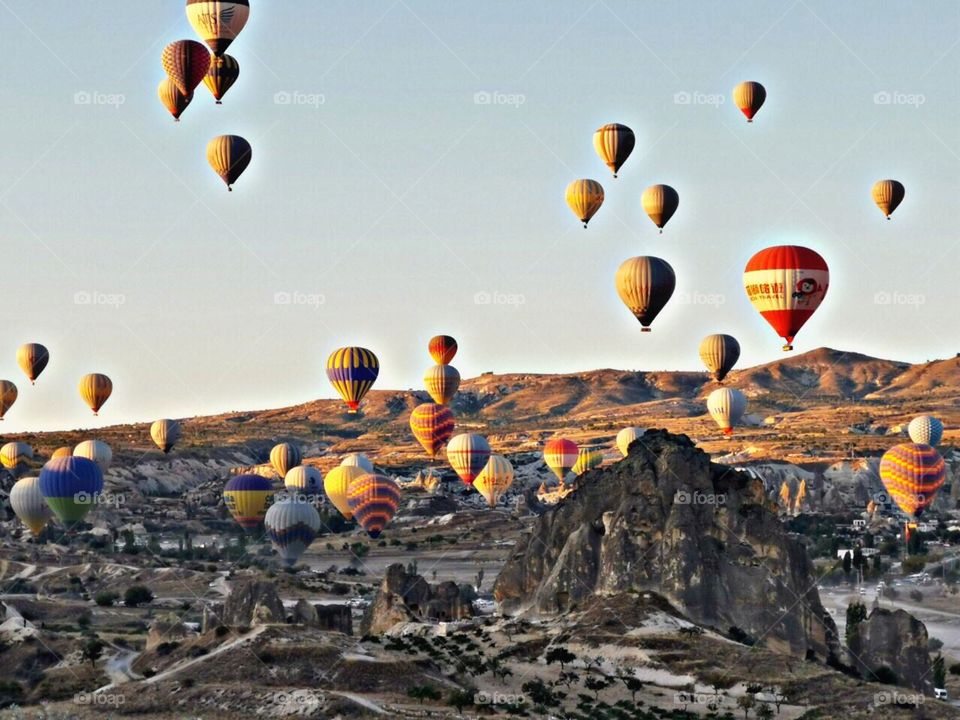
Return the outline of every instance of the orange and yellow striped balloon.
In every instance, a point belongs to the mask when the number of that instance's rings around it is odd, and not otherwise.
[[[672,267],[664,260],[650,256],[640,256],[626,259],[618,268],[615,278],[615,284],[619,297],[642,325],[641,331],[650,332],[650,325],[672,296],[676,285],[676,277]]]
[[[212,139],[208,144],[206,152],[208,162],[212,168],[221,178],[227,186],[228,191],[232,191],[232,187],[250,164],[252,157],[252,148],[247,140],[239,136],[233,135],[222,135]]]
[[[15,402],[18,396],[18,392],[16,386],[13,382],[6,380],[0,380],[0,420],[3,420],[5,415]]]
[[[97,416],[99,411],[112,394],[113,385],[111,380],[108,376],[98,373],[92,373],[86,375],[80,380],[78,388],[81,397],[91,409],[94,415]]]
[[[596,153],[612,172],[614,178],[633,150],[635,145],[635,135],[629,127],[618,123],[611,123],[598,128],[594,133],[593,142]]]
[[[448,335],[438,335],[431,338],[428,344],[428,350],[435,363],[440,364],[448,364],[456,354],[458,349],[458,343],[454,338]]]
[[[17,356],[17,360],[18,364],[31,382],[33,384],[48,364],[49,360],[49,353],[46,347],[38,343],[28,343],[18,347]]]
[[[194,94],[184,95],[171,78],[166,78],[160,82],[158,89],[158,96],[165,107],[177,123],[192,100]]]
[[[575,215],[583,224],[586,229],[589,221],[600,208],[604,200],[604,191],[600,183],[590,179],[579,179],[571,182],[566,189],[565,198],[568,205]]]
[[[434,365],[427,368],[423,379],[425,388],[436,404],[447,405],[452,401],[459,387],[461,380],[459,372],[452,365]]]
[[[378,538],[384,528],[396,514],[401,502],[400,488],[392,478],[381,474],[367,473],[350,483],[347,497],[349,505],[355,519],[373,539]]]
[[[409,423],[415,437],[430,457],[434,458],[443,446],[450,440],[454,427],[454,416],[451,410],[443,405],[432,403],[425,403],[417,406],[412,412]]]
[[[577,444],[570,440],[563,438],[550,439],[545,445],[543,455],[546,464],[562,483],[577,461],[579,456],[579,450]]]
[[[352,413],[357,411],[363,398],[372,387],[379,374],[379,361],[372,351],[359,347],[346,347],[335,350],[329,357],[327,363],[327,376],[332,385],[346,403]]]
[[[765,103],[766,93],[765,88],[760,83],[753,81],[748,81],[738,84],[733,91],[733,99],[736,105],[746,117],[748,122],[752,123],[755,115],[760,108]]]
[[[892,179],[878,180],[873,186],[871,193],[875,203],[889,221],[889,218],[905,197],[905,187],[899,182]]]
[[[676,190],[669,185],[657,184],[649,187],[642,193],[641,202],[644,211],[655,225],[660,229],[661,235],[663,228],[675,213],[679,204],[679,196]]]
[[[945,484],[946,470],[944,460],[932,446],[912,443],[905,443],[896,446],[887,451],[881,459],[880,468],[880,477],[888,493],[904,513],[913,518],[917,518],[934,500],[938,490]]]

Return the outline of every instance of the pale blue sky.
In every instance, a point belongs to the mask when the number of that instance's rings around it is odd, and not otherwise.
[[[613,2],[252,2],[250,23],[229,51],[241,62],[241,79],[218,108],[202,86],[178,126],[156,100],[160,49],[171,40],[194,37],[180,1],[71,3],[1,0],[0,40],[4,51],[0,223],[5,268],[0,294],[5,316],[0,372],[21,388],[4,430],[88,427],[94,422],[75,391],[80,375],[97,370],[112,376],[116,390],[96,424],[285,405],[333,395],[324,373],[325,358],[337,345],[361,344],[375,351],[383,364],[378,388],[420,387],[428,337],[442,331],[461,341],[455,364],[466,377],[482,372],[700,368],[696,345],[708,332],[731,332],[743,345],[742,366],[780,358],[780,341],[745,300],[740,277],[748,256],[765,245],[800,241],[826,257],[833,275],[825,305],[797,337],[797,353],[823,345],[914,361],[957,353],[957,197],[960,180],[960,4],[950,2]],[[678,271],[678,293],[645,335],[612,289],[619,262],[638,253],[662,256]],[[205,163],[204,145],[218,133],[240,133],[253,144],[253,163],[230,195]],[[636,131],[638,147],[615,182],[592,151],[591,132],[605,122],[624,122]],[[563,203],[563,187],[575,177],[594,177],[606,187],[607,202],[585,232]],[[680,209],[661,237],[641,211],[638,195],[653,182],[671,183],[681,194]],[[53,359],[34,389],[15,365],[15,347],[28,340],[46,343]],[[751,126],[729,100],[732,85],[749,78],[765,84],[769,99]],[[887,176],[903,181],[908,195],[889,223],[869,198],[872,182]],[[522,104],[476,104],[477,92],[520,96]],[[321,297],[323,304],[277,304],[277,292]],[[520,305],[477,304],[477,292],[519,297]],[[720,97],[723,104],[677,104],[677,92]],[[877,304],[885,293],[924,304]],[[121,296],[122,305],[82,304],[109,296]],[[98,93],[91,104],[77,104],[76,93]],[[876,93],[896,94],[890,104],[875,101]]]

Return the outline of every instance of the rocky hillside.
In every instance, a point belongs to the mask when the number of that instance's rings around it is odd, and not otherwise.
[[[686,437],[654,430],[632,445],[629,456],[615,465],[582,475],[578,490],[537,519],[529,536],[518,545],[495,583],[495,595],[509,610],[560,614],[577,608],[590,599],[647,590],[663,595],[697,623],[801,657],[832,658],[838,654],[835,624],[821,605],[811,565],[801,544],[785,533],[765,495],[763,484],[752,476],[714,463]]]

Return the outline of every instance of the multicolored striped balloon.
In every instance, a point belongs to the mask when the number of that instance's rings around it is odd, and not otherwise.
[[[457,369],[448,364],[428,366],[423,379],[425,388],[436,404],[447,405],[452,401],[460,385],[461,377]]]
[[[550,439],[545,445],[543,455],[546,464],[562,483],[577,461],[579,456],[579,450],[577,444],[570,440],[563,438]]]
[[[446,335],[437,335],[430,339],[428,347],[430,355],[437,364],[447,364],[453,359],[457,352],[458,348],[457,342],[453,337]]]
[[[473,487],[487,500],[488,506],[492,508],[496,506],[503,493],[510,488],[514,480],[514,468],[508,459],[501,455],[493,454],[474,482]]]
[[[471,433],[465,433],[452,437],[447,446],[447,459],[453,469],[465,484],[470,486],[486,465],[490,457],[491,449],[486,439],[479,435]]]
[[[264,524],[267,536],[285,564],[292,567],[317,536],[321,526],[319,514],[312,504],[301,500],[287,499],[276,503],[270,507],[264,518]]]
[[[285,442],[275,445],[272,449],[269,457],[271,466],[281,478],[285,478],[289,470],[299,465],[302,460],[302,455],[298,447],[290,443]]]
[[[73,524],[83,519],[93,507],[97,497],[103,491],[103,476],[99,466],[92,460],[82,457],[65,457],[50,460],[43,467],[39,476],[40,491],[53,513],[65,524]]]
[[[908,433],[912,442],[919,444],[923,444],[933,446],[939,445],[942,439],[944,427],[942,422],[938,419],[929,415],[915,417],[908,425]]]
[[[204,79],[204,83],[215,99],[218,105],[222,104],[222,98],[235,83],[239,77],[240,69],[238,61],[231,56],[226,54],[221,57],[214,58]]]
[[[593,448],[581,448],[578,452],[578,458],[571,471],[574,475],[579,476],[588,470],[601,466],[604,460],[603,453],[599,449]]]
[[[940,487],[945,483],[946,471],[944,460],[934,448],[928,445],[912,443],[905,443],[893,447],[883,455],[880,465],[880,477],[888,493],[904,513],[911,517],[916,518],[933,502]]]
[[[352,414],[356,412],[363,398],[372,387],[379,374],[379,361],[372,351],[359,347],[346,347],[335,350],[329,357],[327,363],[327,373],[328,379],[349,407]]]
[[[432,403],[425,403],[415,407],[411,414],[409,423],[414,436],[431,458],[435,457],[440,450],[451,438],[454,427],[454,416],[451,410],[443,405]]]
[[[172,42],[162,50],[161,62],[164,70],[184,96],[192,96],[194,90],[204,79],[210,67],[211,57],[209,52],[202,44],[192,40],[181,40]]]
[[[395,515],[400,505],[401,499],[400,488],[392,478],[383,474],[367,473],[350,482],[347,497],[349,505],[355,519],[367,532],[373,540],[379,537],[383,529]]]
[[[745,268],[743,280],[747,296],[755,308],[780,336],[786,340],[785,351],[791,350],[794,337],[822,303],[829,285],[829,270],[825,261],[816,251],[800,246],[772,246],[760,251],[751,258]]]
[[[273,492],[272,484],[268,479],[256,474],[248,473],[234,476],[226,484],[223,494],[225,503],[231,514],[241,527],[248,531],[255,531],[263,521],[268,505],[272,502]]]
[[[738,84],[734,89],[732,94],[734,102],[744,115],[749,123],[753,123],[753,118],[765,102],[766,96],[766,91],[763,85],[755,81],[746,81]]]

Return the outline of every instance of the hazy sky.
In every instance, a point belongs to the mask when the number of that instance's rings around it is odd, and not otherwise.
[[[825,256],[833,273],[827,300],[796,339],[797,353],[824,345],[915,362],[959,352],[956,200],[960,182],[960,6],[955,2],[699,2],[362,2],[252,1],[250,23],[229,51],[241,63],[241,78],[218,108],[203,86],[178,125],[157,101],[161,49],[172,40],[194,37],[181,1],[68,3],[0,0],[0,47],[4,47],[0,208],[3,265],[0,376],[15,380],[21,396],[3,424],[6,431],[61,428],[285,405],[334,395],[323,372],[327,354],[342,344],[359,344],[374,350],[383,366],[377,388],[420,388],[430,335],[449,332],[461,342],[455,364],[466,377],[484,372],[699,368],[698,342],[708,332],[731,332],[743,345],[742,366],[778,359],[782,342],[748,304],[740,278],[749,255],[768,244],[802,241]],[[678,273],[677,293],[646,335],[616,296],[612,278],[622,259],[644,253],[666,258]],[[253,163],[230,194],[205,163],[205,143],[222,132],[244,135],[253,145]],[[593,129],[615,120],[635,129],[638,147],[615,181],[592,151]],[[563,202],[565,184],[579,176],[601,180],[608,199],[585,232]],[[681,207],[661,237],[641,210],[639,193],[656,181],[678,188]],[[95,421],[76,393],[77,379],[94,370],[114,378],[114,395]],[[31,340],[50,347],[52,362],[33,389],[15,365],[16,347]],[[751,126],[729,99],[733,85],[749,78],[765,84],[769,98]],[[907,199],[888,223],[870,200],[871,183],[886,176],[904,182]]]

